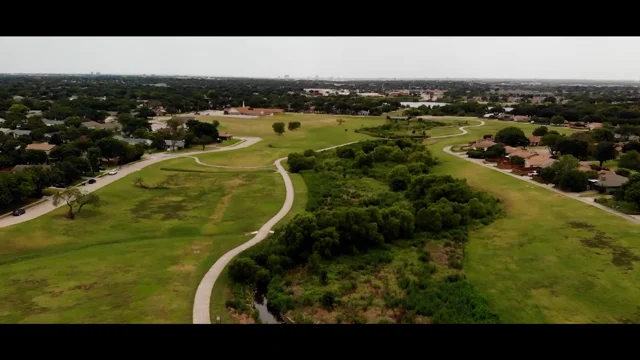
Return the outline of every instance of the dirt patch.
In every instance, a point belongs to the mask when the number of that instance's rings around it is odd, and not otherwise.
[[[236,312],[233,308],[228,310],[230,316],[239,324],[255,324],[255,320],[248,314],[244,313],[240,313]]]
[[[186,273],[190,273],[194,271],[195,269],[195,265],[191,264],[178,264],[168,268],[172,271],[175,272]]]
[[[98,285],[97,281],[92,283],[86,284],[82,284],[76,285],[68,289],[71,290],[78,290],[87,291],[91,290],[94,286]]]
[[[431,145],[436,144],[437,142],[437,140],[433,139],[428,139],[423,141],[423,144],[428,146]]]
[[[623,246],[612,243],[614,239],[608,236],[603,232],[597,229],[592,225],[580,222],[569,222],[568,224],[573,228],[587,230],[594,235],[590,238],[580,238],[580,242],[585,246],[591,248],[606,249],[611,250],[612,256],[611,263],[616,266],[626,270],[632,270],[634,266],[633,262],[640,261],[640,256],[636,255],[629,249]]]
[[[336,324],[337,322],[336,320],[337,312],[333,311],[328,311],[324,309],[320,308],[315,308],[311,314],[310,314],[312,319],[313,318],[315,322],[317,322],[327,324]]]
[[[241,176],[230,181],[225,189],[225,193],[216,207],[213,213],[209,219],[215,224],[219,223],[222,219],[223,216],[231,201],[234,194],[236,188],[237,188],[244,183],[244,176]]]
[[[442,244],[435,243],[431,242],[426,242],[424,249],[430,252],[430,257],[432,261],[439,265],[448,266],[449,260],[449,256],[450,248],[446,247]]]

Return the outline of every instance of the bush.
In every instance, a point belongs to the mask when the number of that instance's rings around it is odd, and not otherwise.
[[[320,300],[322,305],[323,306],[328,309],[329,309],[333,308],[334,304],[335,304],[338,297],[337,296],[334,292],[330,291],[325,291],[322,295]]]
[[[616,174],[621,176],[628,177],[629,177],[631,173],[628,169],[620,168],[615,171]]]
[[[479,159],[483,159],[484,157],[484,151],[475,150],[471,150],[467,152],[467,156],[470,158]]]
[[[573,192],[577,192],[586,191],[589,179],[587,174],[579,170],[570,170],[562,175],[559,180],[559,184],[561,188]]]
[[[514,165],[523,166],[525,165],[525,159],[521,157],[517,156],[514,156],[510,158],[510,163]]]

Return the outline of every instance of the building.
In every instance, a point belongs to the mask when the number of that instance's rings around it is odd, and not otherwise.
[[[151,145],[152,141],[152,140],[147,139],[133,138],[125,138],[121,136],[114,136],[115,139],[125,142],[131,145],[142,144]]]
[[[36,116],[40,116],[42,115],[42,111],[40,110],[29,110],[26,115],[27,117]]]
[[[119,123],[115,122],[111,122],[109,123],[103,123],[105,124],[98,123],[98,125],[94,127],[97,129],[115,130],[113,131],[120,129],[121,125]]]
[[[549,156],[536,154],[535,156],[531,157],[525,159],[525,167],[530,168],[544,168],[549,166],[553,164],[556,160],[552,158]]]
[[[628,181],[628,178],[616,174],[610,171],[603,171],[605,170],[599,172],[599,176],[598,179],[589,179],[591,189],[599,190],[603,190],[608,193],[613,192],[619,188]]]
[[[168,150],[173,150],[175,146],[176,151],[184,148],[185,144],[184,140],[177,140],[176,139],[175,144],[171,141],[173,140],[165,140],[165,149]]]
[[[14,172],[20,172],[32,167],[37,167],[50,168],[50,165],[16,165],[9,171]]]
[[[0,132],[2,132],[7,135],[12,135],[16,138],[23,135],[27,135],[27,136],[31,134],[31,130],[18,130],[20,129],[13,130],[5,128],[0,128]]]
[[[44,151],[48,154],[52,149],[56,147],[57,146],[53,144],[43,143],[33,143],[28,145],[27,144],[26,150],[37,150]]]
[[[233,134],[225,132],[221,132],[220,134],[219,132],[218,139],[221,140],[231,140],[233,138]]]
[[[487,140],[483,139],[484,140],[479,140],[475,142],[471,145],[474,150],[483,150],[483,151],[492,146],[496,145],[496,143],[495,142],[491,140]]]
[[[587,126],[590,130],[598,129],[603,127],[603,124],[601,123],[588,123]]]
[[[532,136],[528,138],[530,147],[531,146],[539,146],[541,143],[541,136]]]
[[[42,122],[47,126],[53,126],[60,125],[64,125],[64,121],[60,120],[53,120],[43,119]]]
[[[86,127],[90,129],[96,128],[100,126],[101,124],[97,122],[93,121],[84,121],[86,122],[82,122],[81,125]]]
[[[225,108],[224,111],[225,114],[234,115],[240,115],[261,116],[272,116],[275,114],[282,114],[286,111],[284,109],[270,108],[254,108],[248,107],[242,106],[244,107],[235,107]]]

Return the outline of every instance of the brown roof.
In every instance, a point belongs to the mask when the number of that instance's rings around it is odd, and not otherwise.
[[[520,149],[506,145],[505,148],[506,153],[509,154],[510,154],[516,151],[520,150]]]
[[[552,164],[556,161],[555,160],[548,156],[538,155],[531,157],[526,160],[526,165],[530,167],[546,167]]]
[[[487,148],[497,144],[493,141],[489,140],[477,140],[473,145],[474,147],[479,148]]]
[[[628,182],[628,178],[621,176],[609,171],[601,171],[599,177],[597,181],[598,185],[606,187],[618,187],[622,185],[627,182]]]
[[[85,121],[87,122],[82,122],[82,126],[83,125],[89,128],[92,127],[96,127],[100,125],[100,123],[93,121]]]
[[[221,132],[220,134],[219,132],[219,136],[228,137],[233,136],[233,134],[225,132]]]
[[[515,117],[514,115],[514,120],[517,121],[527,120],[527,122],[530,118],[529,116],[523,115],[516,115]]]
[[[116,122],[110,122],[112,123],[99,124],[96,126],[94,127],[101,129],[116,129],[120,127],[120,124]]]
[[[530,137],[529,138],[529,142],[532,143],[540,143],[541,141],[541,136],[532,136]]]
[[[27,145],[26,150],[36,150],[49,151],[53,149],[56,145],[45,143],[33,143],[35,144],[31,144]]]
[[[517,149],[517,150],[510,153],[509,154],[510,157],[518,156],[524,159],[528,159],[532,157],[539,155],[535,152],[519,149]]]
[[[591,129],[595,129],[602,128],[603,126],[603,124],[601,123],[590,123],[586,125]]]

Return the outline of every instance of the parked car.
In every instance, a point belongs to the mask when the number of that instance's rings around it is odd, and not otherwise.
[[[528,173],[529,176],[537,176],[539,175],[537,171],[532,172]]]
[[[92,184],[96,183],[96,179],[90,179],[89,181],[88,179],[88,184]]]
[[[54,187],[59,188],[66,188],[66,184],[62,183],[57,183],[59,184],[55,184]]]
[[[114,175],[118,173],[118,170],[116,169],[114,169],[110,171],[106,174],[110,175]]]
[[[14,215],[12,216],[19,216],[25,214],[26,210],[22,208],[14,210],[12,214]]]

